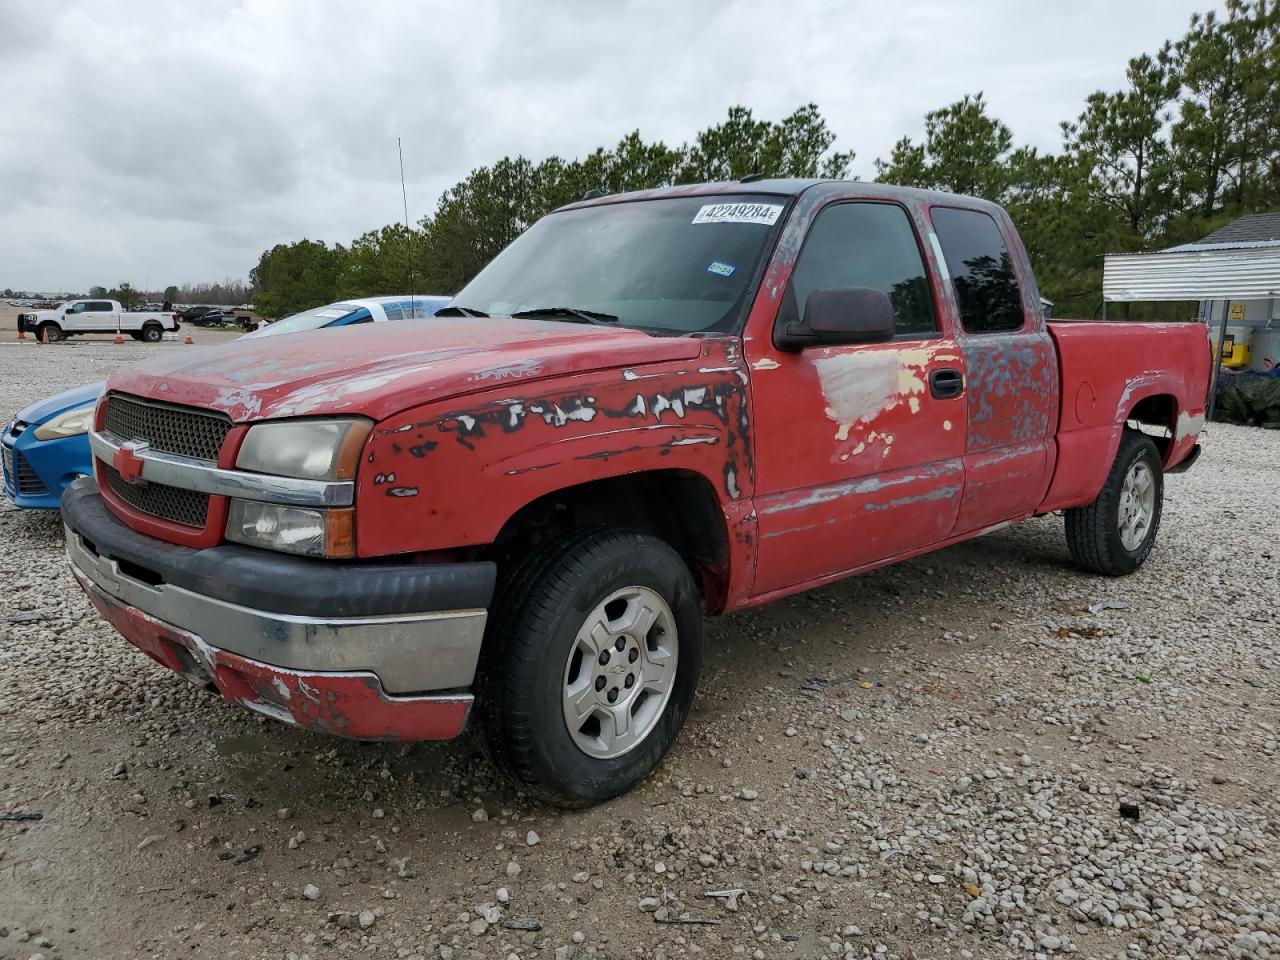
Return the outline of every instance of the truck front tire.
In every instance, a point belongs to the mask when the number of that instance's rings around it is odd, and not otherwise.
[[[48,343],[60,342],[65,339],[65,333],[58,324],[51,321],[47,321],[39,327],[39,338],[41,342]]]
[[[540,546],[516,566],[500,588],[481,655],[476,684],[478,710],[489,752],[499,769],[540,800],[564,807],[583,807],[615,797],[638,783],[658,764],[675,739],[690,709],[700,670],[702,634],[701,602],[693,579],[683,559],[663,541],[635,530],[581,530]]]
[[[1065,513],[1067,543],[1073,562],[1087,571],[1110,576],[1132,574],[1144,563],[1154,544],[1161,517],[1163,493],[1163,473],[1161,456],[1153,440],[1142,432],[1125,427],[1114,463],[1097,498],[1086,506],[1068,509]]]

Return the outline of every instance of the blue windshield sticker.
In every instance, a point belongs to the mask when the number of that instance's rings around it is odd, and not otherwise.
[[[714,274],[723,277],[729,277],[735,272],[736,268],[734,265],[718,261],[713,261],[707,268],[706,272]]]

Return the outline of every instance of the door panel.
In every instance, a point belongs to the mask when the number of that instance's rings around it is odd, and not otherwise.
[[[955,528],[957,535],[1029,514],[1040,503],[1047,487],[1058,404],[1059,369],[1056,351],[1041,318],[1035,284],[1016,234],[1002,213],[1001,220],[982,210],[935,206],[929,213],[951,280],[959,316],[958,338],[968,377],[968,431],[965,449],[966,490]]]
[[[1047,331],[962,336],[960,344],[968,373],[968,435],[965,452],[966,490],[954,532],[961,534],[1030,513],[1042,500],[1049,481],[1050,446],[1057,406],[1058,371],[1057,358]]]
[[[939,400],[931,396],[927,378],[931,370],[960,368],[963,361],[953,342],[937,340],[927,345],[898,343],[810,350],[755,360],[752,366],[754,420],[758,447],[770,453],[757,461],[758,560],[755,593],[761,594],[840,573],[945,539],[955,524],[963,490],[966,405],[963,397]]]
[[[70,313],[65,313],[59,320],[59,324],[65,331],[75,331],[84,329],[89,325],[86,323],[87,315],[83,310],[87,309],[87,305],[79,305],[82,309],[78,311]]]
[[[828,578],[944,540],[956,522],[963,491],[966,409],[963,354],[944,329],[917,235],[918,224],[904,208],[894,203],[836,201],[817,211],[773,322],[783,330],[802,319],[809,295],[818,290],[870,289],[889,296],[898,339],[878,344],[813,346],[796,352],[780,351],[768,337],[753,337],[744,345],[751,370],[752,418],[756,448],[757,569],[753,594],[762,596]]]

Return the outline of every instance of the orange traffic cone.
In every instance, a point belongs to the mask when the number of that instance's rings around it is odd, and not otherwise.
[[[191,334],[189,330],[184,340],[184,344],[193,346],[194,342]]]
[[[121,345],[124,343],[122,335],[120,332],[117,332],[114,342],[117,345]]]
[[[18,329],[18,335],[17,340],[24,340],[26,339],[24,330],[20,326]]]

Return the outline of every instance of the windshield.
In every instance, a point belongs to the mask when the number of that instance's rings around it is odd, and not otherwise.
[[[336,303],[295,314],[265,326],[247,336],[259,337],[300,332],[324,327],[361,309],[359,305],[351,303]]]
[[[785,198],[758,195],[686,197],[606,204],[559,212],[544,217],[506,248],[452,300],[459,307],[497,316],[562,307],[615,317],[620,325],[677,333],[731,329],[737,321],[784,208]]]

